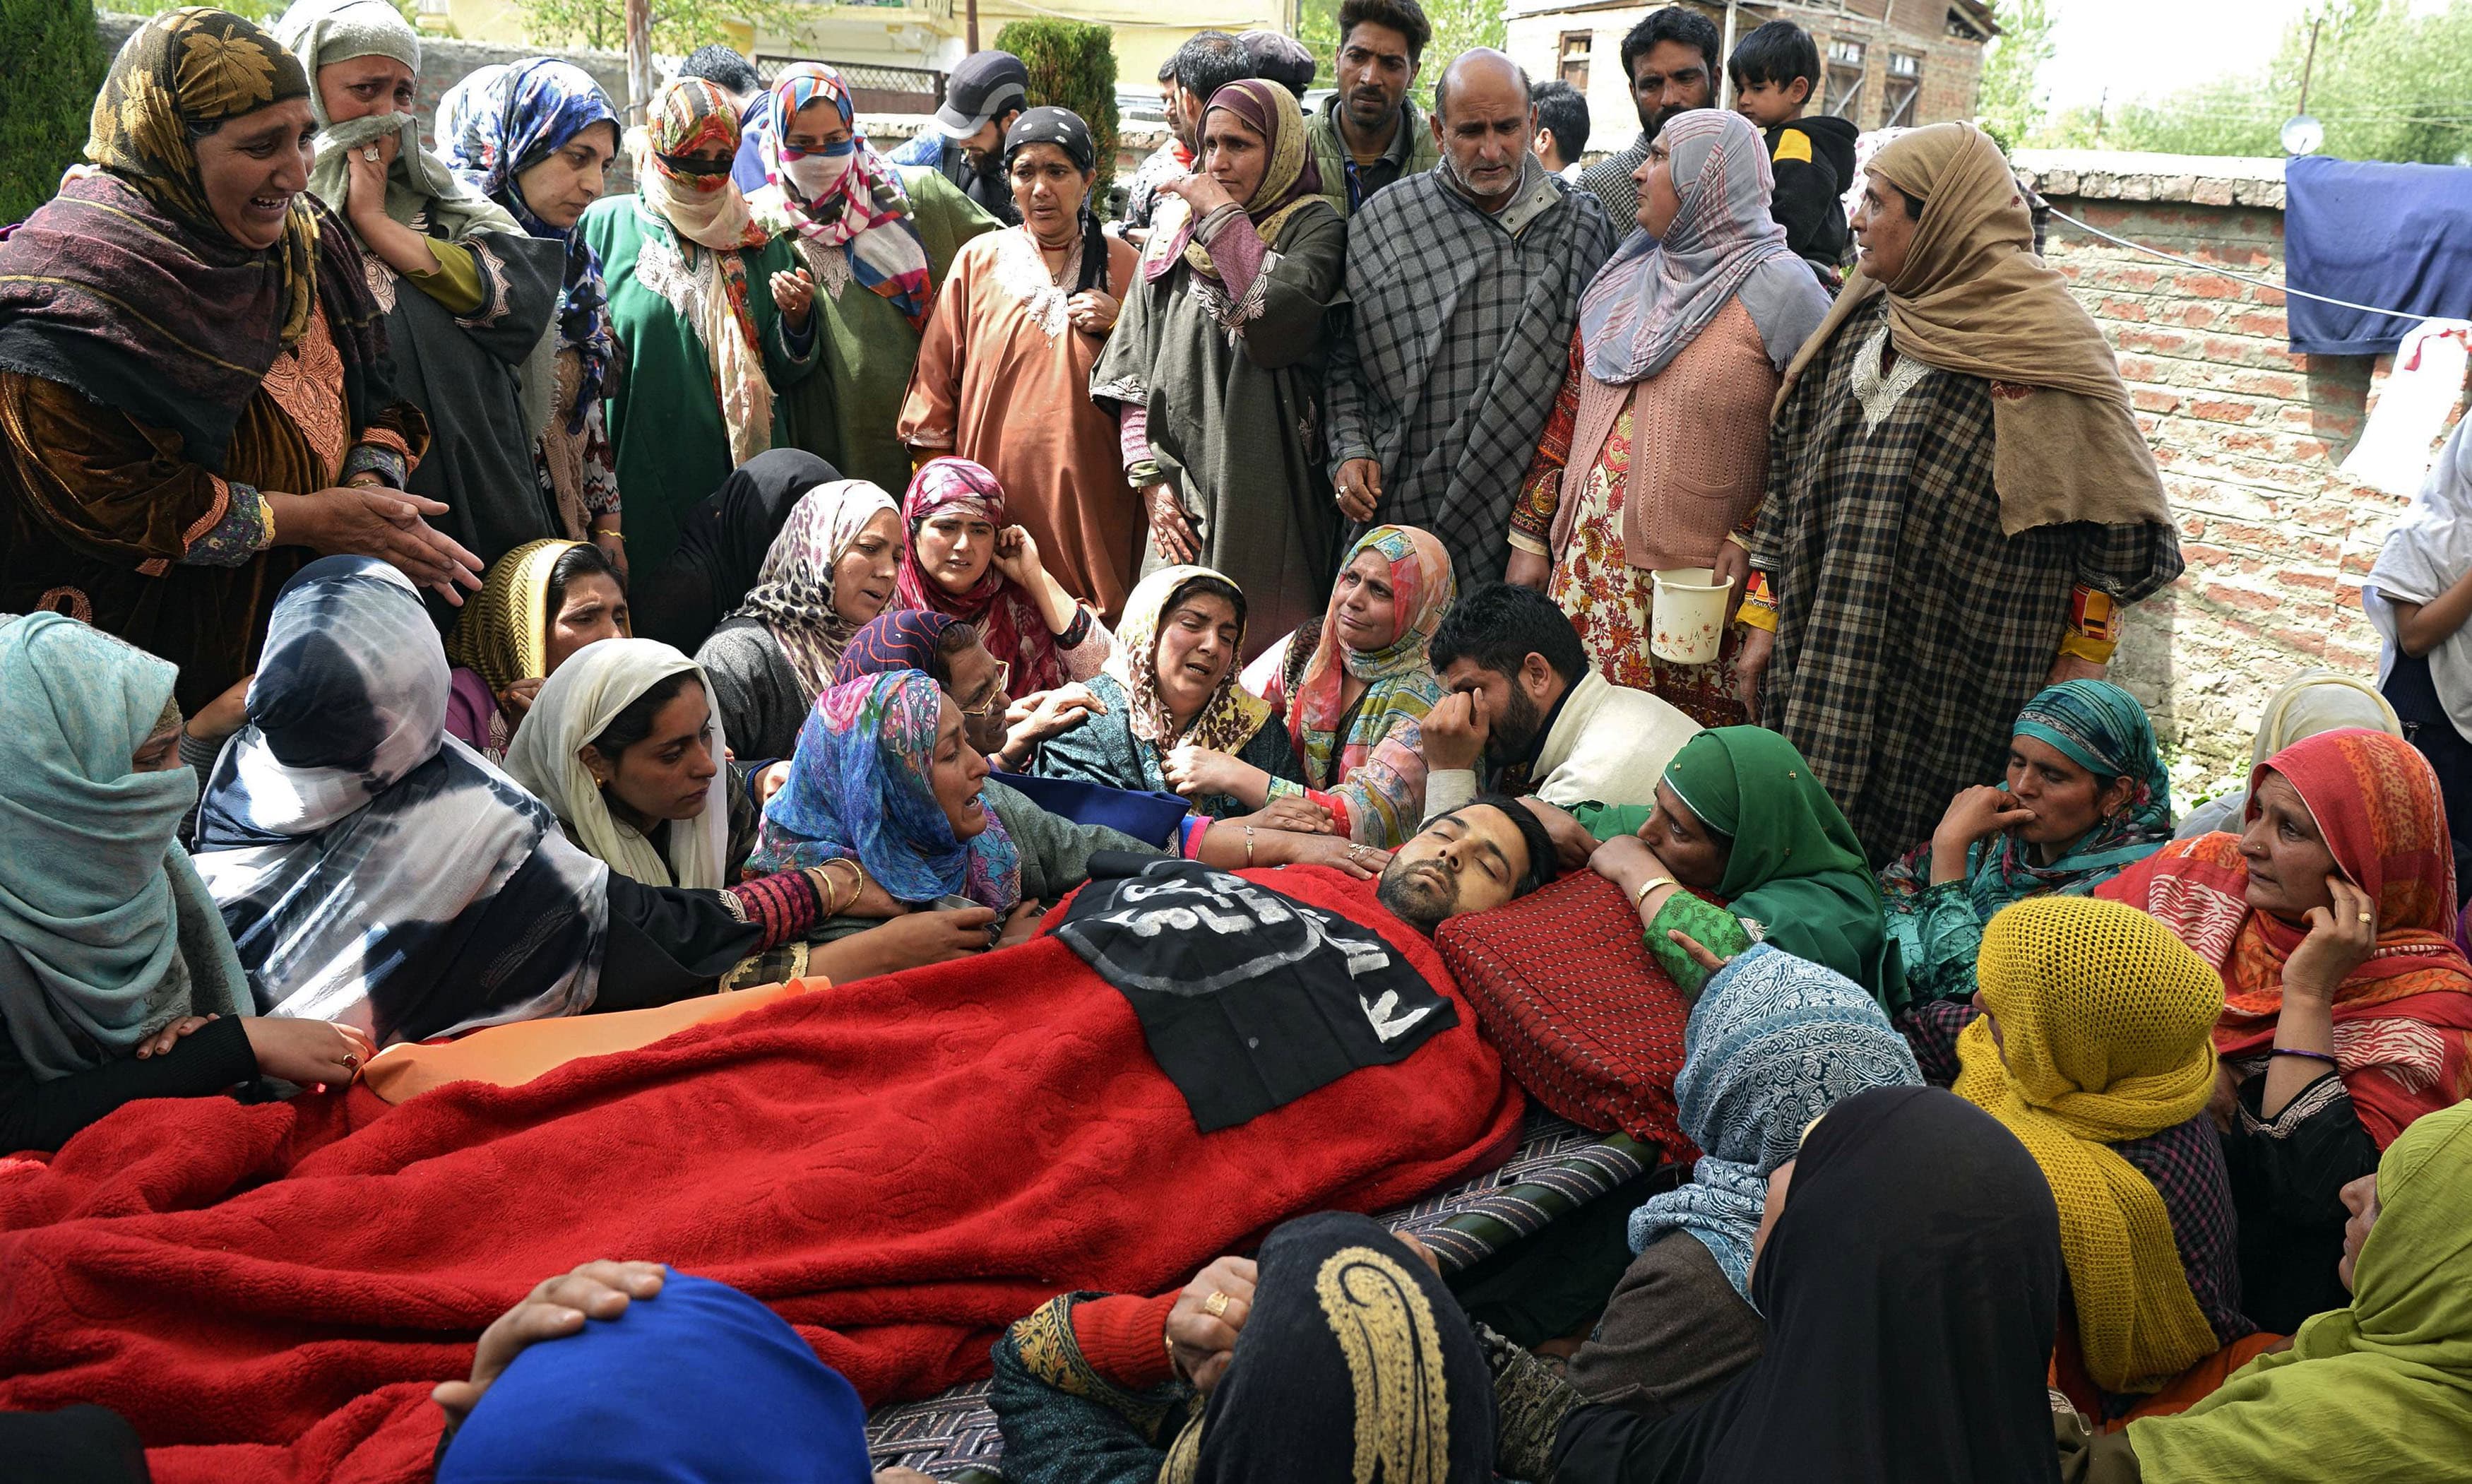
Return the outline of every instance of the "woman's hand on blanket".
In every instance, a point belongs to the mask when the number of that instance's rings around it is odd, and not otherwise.
[[[1254,1259],[1223,1256],[1206,1266],[1186,1285],[1172,1307],[1164,1330],[1174,1368],[1205,1396],[1214,1389],[1232,1360],[1233,1351],[1252,1305],[1258,1274]]]
[[[251,1017],[244,1018],[244,1029],[260,1074],[305,1087],[348,1085],[374,1051],[367,1034],[356,1027],[314,1018],[287,1017]]]
[[[580,1333],[587,1318],[612,1321],[624,1313],[630,1302],[658,1295],[667,1272],[661,1263],[606,1260],[593,1261],[539,1283],[521,1302],[491,1323],[479,1339],[469,1380],[442,1382],[433,1390],[432,1399],[447,1415],[452,1425],[460,1427],[487,1389],[522,1351],[533,1344]]]
[[[1328,808],[1302,795],[1283,795],[1268,801],[1262,808],[1250,815],[1223,821],[1240,828],[1248,825],[1259,828],[1307,834],[1330,834],[1336,831],[1336,818]]]
[[[1143,488],[1142,496],[1153,547],[1161,557],[1174,563],[1193,563],[1200,559],[1200,544],[1192,526],[1190,516],[1175,488],[1165,481]]]
[[[1678,946],[1701,967],[1713,974],[1722,970],[1732,961],[1728,958],[1721,958],[1681,929],[1668,929],[1668,940]]]
[[[894,917],[860,935],[876,953],[874,972],[884,973],[952,961],[986,951],[988,945],[987,928],[997,920],[993,909],[981,906],[955,910],[922,910]]]
[[[1029,899],[1018,903],[1007,917],[1004,929],[993,947],[1009,947],[1026,942],[1037,933],[1045,908],[1039,900]]]
[[[213,1015],[202,1017],[187,1017],[178,1018],[140,1043],[134,1054],[140,1060],[169,1052],[178,1041],[220,1017]]]

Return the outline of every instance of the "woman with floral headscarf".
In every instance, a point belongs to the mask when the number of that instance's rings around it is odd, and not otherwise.
[[[2174,842],[2097,889],[2096,897],[2132,904],[2160,919],[2222,974],[2227,996],[2214,1038],[2222,1067],[2212,1109],[2224,1137],[2239,1215],[2244,1309],[2265,1328],[2282,1332],[2343,1300],[2334,1276],[2344,1223],[2340,1188],[2377,1168],[2378,1154],[2415,1119],[2472,1094],[2472,965],[2454,945],[2458,917],[2452,850],[2435,773],[2411,744],[2382,732],[2347,729],[2312,735],[2254,769],[2244,832]]]
[[[564,249],[528,234],[505,209],[457,179],[445,162],[424,150],[415,107],[421,58],[420,37],[389,0],[296,0],[273,29],[307,69],[320,130],[309,189],[342,218],[362,249],[369,285],[384,314],[398,390],[427,414],[438,438],[409,486],[450,506],[439,524],[487,563],[521,543],[568,534],[535,472],[534,447],[550,419]]]
[[[641,136],[630,136],[640,194],[602,199],[585,211],[576,230],[603,266],[614,329],[627,353],[627,375],[605,393],[619,485],[631,492],[626,532],[635,576],[653,581],[667,563],[688,510],[736,467],[785,440],[774,396],[816,371],[814,285],[785,240],[768,240],[728,172],[741,134],[737,110],[713,83],[684,76],[656,94]]]
[[[426,418],[392,395],[385,331],[351,234],[308,190],[302,156],[315,130],[308,77],[298,60],[254,25],[226,12],[190,8],[150,18],[130,34],[103,84],[84,156],[57,194],[0,243],[0,491],[14,528],[0,551],[0,611],[60,610],[177,664],[178,703],[192,718],[240,682],[256,662],[274,591],[316,552],[371,555],[396,563],[421,585],[478,586],[482,561],[427,524],[445,505],[401,492],[430,439]]]
[[[920,467],[904,498],[901,517],[905,535],[896,582],[898,607],[940,612],[977,626],[989,652],[1007,668],[1006,693],[1016,700],[1097,675],[1114,648],[1114,639],[1090,607],[1070,596],[1045,568],[1036,541],[1019,525],[1008,523],[1007,492],[987,468],[962,458],[937,458]]]
[[[1151,536],[1142,570],[1184,562],[1218,570],[1248,595],[1260,633],[1285,634],[1322,608],[1342,532],[1319,434],[1322,373],[1343,290],[1346,227],[1322,191],[1296,99],[1279,84],[1250,78],[1221,88],[1203,112],[1203,170],[1159,188],[1169,201],[1154,218],[1135,285],[1091,377],[1091,395],[1122,405],[1122,464],[1129,486],[1143,492]]]
[[[1335,582],[1326,614],[1304,624],[1257,660],[1245,677],[1285,719],[1285,730],[1301,763],[1300,783],[1244,765],[1239,759],[1209,752],[1182,758],[1172,772],[1180,787],[1212,786],[1257,808],[1275,799],[1293,799],[1319,808],[1332,832],[1389,850],[1416,831],[1424,813],[1426,764],[1420,749],[1422,721],[1444,693],[1426,654],[1433,635],[1458,596],[1452,560],[1438,537],[1418,528],[1383,524],[1360,537]]]
[[[1829,299],[1771,216],[1771,170],[1758,132],[1736,113],[1703,108],[1678,116],[1653,140],[1639,170],[1639,225],[1584,292],[1567,374],[1512,513],[1509,580],[1544,588],[1565,608],[1602,672],[1614,683],[1656,692],[1707,727],[1746,720],[1731,682],[1731,634],[1717,660],[1689,666],[1651,654],[1652,570],[1711,567],[1739,588],[1748,570],[1745,534],[1760,502],[1767,464],[1767,416],[1784,367],[1828,311]]]
[[[711,680],[716,710],[744,759],[775,759],[789,756],[818,695],[833,683],[836,663],[852,636],[891,602],[901,539],[897,512],[891,494],[864,480],[836,480],[815,486],[802,494],[765,556],[753,586],[696,652]]]
[[[2016,717],[2006,778],[1999,784],[1969,787],[1955,798],[1936,833],[1881,874],[1890,938],[1900,945],[1909,986],[1917,1000],[1966,1000],[1975,991],[1974,965],[1985,924],[2006,905],[2043,895],[2085,896],[2172,837],[2170,784],[2147,713],[2133,696],[2107,682],[2076,680],[2044,689]]]
[[[575,229],[583,210],[600,197],[619,143],[616,109],[590,75],[570,63],[544,57],[481,69],[440,99],[435,127],[442,157],[469,189],[504,207],[531,236],[565,245],[565,263],[556,322],[557,355],[549,417],[535,444],[535,473],[567,539],[595,540],[626,571],[620,495],[608,438],[604,394],[618,370],[606,285],[598,259]]]
[[[1000,226],[937,169],[893,166],[858,129],[852,93],[840,73],[822,62],[797,62],[783,69],[765,105],[768,124],[759,136],[769,184],[750,195],[750,208],[765,230],[789,241],[813,282],[826,350],[822,371],[784,398],[785,439],[834,463],[849,476],[896,489],[908,476],[913,461],[894,431],[934,301],[961,245]]]

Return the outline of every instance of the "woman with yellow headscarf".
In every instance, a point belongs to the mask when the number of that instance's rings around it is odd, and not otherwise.
[[[1321,191],[1295,98],[1277,84],[1248,78],[1219,89],[1204,111],[1201,169],[1160,189],[1164,200],[1117,325],[1092,374],[1091,395],[1121,407],[1125,477],[1143,496],[1150,525],[1141,576],[1175,563],[1218,570],[1248,596],[1251,632],[1271,637],[1288,633],[1324,607],[1342,526],[1318,444],[1322,373],[1344,281],[1346,226]]]
[[[1937,1002],[1902,1021],[1928,1078],[1944,1081],[2014,1133],[2045,1173],[2057,1206],[2074,1328],[2064,1323],[2056,1372],[2063,1387],[2091,1410],[2113,1415],[2255,1327],[2241,1314],[2228,1176],[2206,1105],[2216,1079],[2211,1031],[2222,1006],[2221,978],[2161,923],[2133,907],[2053,895],[2018,902],[1994,917],[1985,930],[1973,1003]]]
[[[2168,585],[2182,569],[2172,515],[2107,342],[2061,275],[2033,254],[2029,212],[1998,146],[1970,123],[1913,130],[1879,151],[1853,221],[1863,258],[1827,318],[1788,367],[1774,413],[1767,492],[1752,534],[1737,674],[1754,720],[1785,733],[1846,811],[1875,868],[1931,832],[1950,798],[2006,764],[2011,719],[2048,683],[2101,677],[2117,638],[2118,610]]]
[[[632,635],[625,580],[599,544],[553,538],[517,546],[490,565],[478,597],[466,606],[445,642],[451,679],[444,730],[494,761],[502,761],[543,682],[579,649],[597,640]]]

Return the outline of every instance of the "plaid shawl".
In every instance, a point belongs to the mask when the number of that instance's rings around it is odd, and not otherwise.
[[[1383,469],[1380,519],[1433,531],[1452,556],[1460,587],[1500,578],[1508,562],[1509,514],[1563,375],[1581,292],[1616,245],[1615,233],[1595,200],[1547,176],[1541,180],[1553,198],[1512,230],[1464,199],[1438,169],[1398,182],[1367,202],[1350,223],[1345,291],[1355,305],[1351,334],[1336,347],[1329,380],[1331,468],[1351,458],[1374,458]],[[1506,217],[1527,206],[1526,195],[1504,209]]]
[[[0,368],[65,385],[143,423],[178,433],[186,458],[219,473],[237,419],[280,352],[301,340],[320,307],[344,365],[347,406],[355,431],[386,401],[384,328],[348,231],[305,192],[295,198],[280,241],[266,250],[245,248],[225,234],[208,204],[191,143],[195,132],[310,91],[301,64],[256,27],[225,12],[192,9],[165,12],[130,34],[104,82],[84,153],[93,165],[75,168],[55,198],[0,237]]]

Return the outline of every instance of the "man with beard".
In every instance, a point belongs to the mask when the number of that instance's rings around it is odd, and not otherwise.
[[[1651,804],[1667,764],[1700,726],[1651,692],[1611,684],[1592,667],[1576,628],[1552,599],[1536,589],[1496,582],[1467,591],[1441,623],[1429,645],[1429,658],[1448,693],[1423,723],[1421,747],[1429,767],[1424,814],[1429,822],[1464,804],[1480,793],[1479,767],[1491,771],[1493,792],[1533,795],[1563,809],[1587,801],[1610,804]]]
[[[1344,0],[1338,16],[1341,39],[1336,60],[1336,88],[1322,109],[1309,118],[1308,138],[1325,195],[1344,217],[1352,216],[1370,197],[1402,179],[1428,171],[1438,161],[1440,150],[1410,94],[1432,29],[1417,0]]]
[[[933,117],[933,128],[921,132],[889,156],[893,164],[936,168],[990,215],[1009,226],[1019,226],[1021,218],[1002,168],[1003,141],[1012,121],[1029,107],[1027,96],[1029,77],[1025,62],[1010,53],[990,50],[973,54],[963,60],[948,79],[945,101]]]
[[[1429,936],[1448,918],[1498,907],[1556,879],[1561,868],[1557,844],[1543,819],[1520,801],[1499,794],[1486,794],[1432,818],[1393,853],[1378,879],[1377,900],[1400,920]]]
[[[1346,293],[1355,306],[1349,333],[1335,344],[1328,383],[1331,465],[1340,511],[1360,528],[1379,520],[1429,529],[1449,549],[1462,590],[1506,574],[1510,515],[1565,368],[1580,295],[1614,248],[1617,234],[1595,199],[1551,175],[1529,149],[1537,125],[1526,74],[1502,52],[1475,48],[1454,60],[1437,87],[1434,128],[1442,161],[1367,203],[1350,225]]]
[[[1167,106],[1170,138],[1140,164],[1128,187],[1123,224],[1135,240],[1148,233],[1161,184],[1191,175],[1200,156],[1203,117],[1210,97],[1228,84],[1255,76],[1253,58],[1236,36],[1222,31],[1199,32],[1180,46],[1172,60],[1175,74]]]
[[[1581,184],[1602,203],[1609,219],[1619,225],[1626,236],[1635,219],[1638,192],[1631,174],[1645,161],[1649,146],[1670,119],[1683,111],[1712,108],[1723,42],[1715,25],[1697,11],[1673,5],[1650,13],[1626,36],[1620,54],[1643,131],[1633,143],[1583,172]]]

